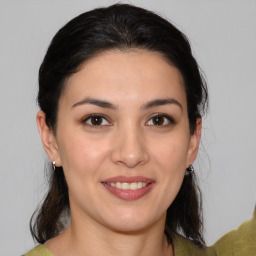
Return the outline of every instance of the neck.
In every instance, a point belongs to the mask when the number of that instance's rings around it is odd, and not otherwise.
[[[99,224],[92,220],[78,223],[73,220],[82,220],[79,218],[71,218],[71,223],[67,229],[60,235],[46,243],[46,245],[54,254],[56,256],[62,255],[63,256],[75,255],[79,256],[90,255],[94,256],[99,255],[110,256],[156,256],[154,255],[163,256],[173,256],[173,251],[172,246],[168,244],[167,240],[164,234],[165,216],[163,216],[158,222],[153,224],[145,229],[131,232],[122,232],[114,230]]]

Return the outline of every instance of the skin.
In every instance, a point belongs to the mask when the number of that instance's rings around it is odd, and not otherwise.
[[[174,200],[181,186],[186,168],[195,160],[197,154],[201,129],[201,119],[197,119],[197,126],[194,134],[190,134],[187,110],[186,95],[181,74],[175,67],[171,65],[158,53],[135,49],[127,52],[115,51],[105,52],[87,61],[81,69],[67,80],[65,89],[60,97],[56,131],[54,132],[46,125],[44,112],[40,111],[37,116],[37,121],[44,148],[51,161],[56,160],[56,166],[62,166],[68,183],[71,212],[71,223],[67,229],[57,237],[46,242],[46,246],[57,256],[74,255],[127,255],[132,256],[141,255],[173,255],[173,247],[167,243],[164,233],[164,228],[167,208]],[[102,180],[120,175],[127,176],[142,176],[154,180],[153,188],[144,196],[136,200],[125,200],[118,198],[109,192],[102,184]],[[85,102],[87,98],[107,101],[114,108],[99,106],[91,102]],[[93,125],[96,121],[87,116],[92,114],[99,114],[104,116],[98,120],[100,125]],[[157,104],[149,106],[150,101],[172,99],[168,103],[161,105]],[[171,121],[164,116],[160,116],[158,124],[154,116],[160,113],[171,117]]]

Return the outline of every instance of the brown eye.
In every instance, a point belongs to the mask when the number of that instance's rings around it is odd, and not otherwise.
[[[165,120],[163,116],[156,116],[152,118],[152,123],[155,125],[163,125]]]
[[[146,125],[151,126],[167,126],[171,124],[175,124],[175,120],[170,116],[165,114],[158,114],[154,116],[149,119],[149,120],[146,124]]]
[[[83,122],[84,123],[88,124],[86,125],[95,126],[105,126],[110,125],[110,124],[107,119],[100,115],[91,115],[87,117]]]
[[[91,124],[94,125],[101,125],[103,121],[103,118],[99,116],[94,116],[96,117],[92,117],[91,120]]]

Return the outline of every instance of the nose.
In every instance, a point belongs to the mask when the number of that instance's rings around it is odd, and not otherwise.
[[[129,168],[133,168],[139,165],[145,164],[149,160],[149,156],[146,145],[146,141],[144,137],[139,130],[140,129],[131,129],[125,128],[127,129],[122,129],[122,131],[117,134],[116,133],[116,138],[113,146],[113,150],[111,156],[113,162],[120,165],[123,165]]]

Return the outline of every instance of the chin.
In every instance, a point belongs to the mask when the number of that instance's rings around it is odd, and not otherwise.
[[[127,233],[131,234],[135,233],[139,233],[143,232],[143,231],[148,229],[151,225],[147,223],[132,223],[128,222],[126,223],[114,223],[116,224],[109,226],[111,227],[109,228],[118,233]]]
[[[153,225],[161,221],[165,221],[165,214],[162,216],[156,217],[158,216],[149,216],[149,212],[144,213],[132,212],[126,213],[128,212],[125,213],[116,215],[112,217],[110,217],[110,220],[113,220],[105,224],[111,229],[117,232],[126,233],[137,233],[142,232],[148,229]]]

